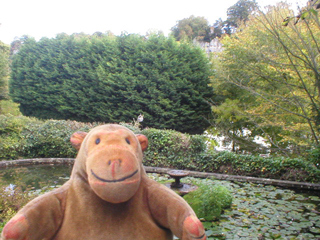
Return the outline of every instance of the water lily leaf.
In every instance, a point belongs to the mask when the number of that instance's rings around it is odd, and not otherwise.
[[[303,205],[306,209],[311,210],[315,209],[316,207],[316,205],[312,203],[304,203],[304,205]]]
[[[306,197],[302,195],[298,195],[296,198],[296,200],[301,201],[307,200],[307,198]]]
[[[298,223],[298,226],[302,228],[303,229],[304,228],[308,228],[313,226],[313,223],[309,221],[305,221]]]
[[[320,198],[317,196],[310,196],[309,199],[313,201],[320,201]]]
[[[213,231],[211,230],[207,230],[209,231],[205,231],[205,232],[207,236],[208,237],[212,235],[213,233]]]
[[[311,230],[309,231],[316,234],[320,234],[320,228],[312,227],[308,229]]]
[[[244,231],[240,231],[236,234],[239,236],[244,237],[248,237],[249,235],[249,233]]]
[[[227,232],[231,231],[232,227],[231,229],[229,228],[224,228],[223,227],[222,232]]]
[[[313,234],[309,233],[300,233],[299,235],[300,239],[315,239],[315,236]],[[292,239],[294,238],[289,238]]]
[[[208,229],[209,228],[212,226],[212,222],[204,222],[202,223],[204,227],[204,228]]]

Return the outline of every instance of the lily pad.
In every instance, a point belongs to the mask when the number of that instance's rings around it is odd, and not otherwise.
[[[320,198],[317,196],[311,196],[309,197],[311,201],[320,201]]]
[[[308,229],[311,230],[309,231],[316,234],[320,234],[320,228],[312,227]]]
[[[294,240],[305,239],[316,239],[320,237],[318,230],[320,227],[320,215],[316,213],[320,207],[320,203],[317,196],[312,196],[297,194],[293,191],[288,189],[282,189],[271,186],[265,186],[257,184],[243,183],[236,184],[225,181],[216,181],[206,180],[206,184],[221,184],[229,187],[234,197],[233,202],[230,208],[224,211],[219,220],[212,222],[204,223],[206,230],[209,235],[207,239],[258,239],[290,239]]]

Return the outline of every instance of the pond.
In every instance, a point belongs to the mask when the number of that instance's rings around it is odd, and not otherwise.
[[[240,183],[225,181],[187,177],[182,180],[182,182],[196,184],[219,184],[227,187],[233,194],[234,199],[231,208],[225,210],[221,218],[215,221],[204,221],[203,223],[206,229],[208,240],[215,239],[312,239],[320,239],[320,199],[317,193],[297,193],[292,190],[258,184],[248,183]],[[39,165],[37,166],[0,169],[0,187],[4,188],[8,191],[12,191],[19,186],[23,191],[26,190],[34,193],[46,191],[60,186],[69,179],[72,166],[64,165]],[[160,182],[174,181],[167,176],[153,173],[148,176]]]
[[[0,169],[0,187],[4,187],[9,190],[13,190],[17,186],[21,188],[22,191],[28,190],[29,191],[37,191],[59,187],[63,184],[69,179],[72,168],[72,165],[35,165],[37,166],[19,167],[13,167],[4,169]]]

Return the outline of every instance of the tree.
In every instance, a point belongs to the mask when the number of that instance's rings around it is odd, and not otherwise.
[[[0,41],[0,100],[3,100],[8,98],[8,87],[9,69],[9,46],[5,44]]]
[[[172,34],[177,41],[185,40],[190,41],[195,40],[193,39],[209,42],[213,39],[210,27],[208,21],[203,17],[196,17],[192,15],[188,18],[183,19],[178,21],[176,25],[170,30],[172,30]]]
[[[162,35],[151,35],[147,37],[136,35],[125,35],[117,36],[96,34],[92,36],[84,35],[59,35],[54,39],[44,38],[37,42],[33,39],[27,39],[18,53],[14,56],[12,66],[12,80],[10,84],[10,93],[14,101],[20,103],[21,112],[26,115],[42,118],[71,119],[80,121],[129,122],[140,114],[144,115],[143,127],[167,128],[190,133],[201,133],[210,125],[206,119],[210,114],[210,106],[206,100],[212,98],[212,90],[208,87],[210,70],[207,57],[202,50],[186,43],[177,43],[173,38],[167,38]]]
[[[225,22],[220,18],[217,20],[216,21],[211,28],[213,38],[217,38],[216,37],[220,38],[225,32],[223,28],[224,28]]]
[[[211,27],[207,20],[203,17],[196,17],[192,15],[188,18],[177,21],[177,24],[171,29],[173,37],[178,41],[184,40],[189,41],[197,40],[198,41],[209,42],[216,37],[220,37],[224,34],[229,34],[234,33],[240,24],[244,24],[248,20],[250,15],[258,8],[257,4],[255,0],[239,0],[236,4],[228,8],[227,13],[227,20],[223,21],[219,18]]]
[[[227,9],[227,19],[228,20],[224,21],[223,30],[226,34],[231,34],[235,32],[238,27],[242,24],[244,24],[248,21],[251,14],[258,9],[258,8],[257,4],[255,0],[239,0],[237,3]]]
[[[18,38],[16,37],[12,43],[11,41],[10,48],[10,56],[14,55],[14,54],[18,53],[21,47],[24,43],[24,42],[30,38],[28,35],[23,35],[22,37]]]
[[[286,16],[294,16],[287,4],[280,4],[275,7],[270,7],[267,13],[259,12],[259,14],[248,21],[246,27],[232,37],[226,37],[223,42],[224,50],[219,61],[216,65],[217,75],[213,80],[217,89],[222,89],[227,85],[232,85],[223,94],[226,99],[239,98],[234,113],[245,125],[238,129],[248,126],[253,135],[261,135],[268,140],[272,147],[287,153],[303,154],[305,149],[319,144],[319,94],[320,90],[319,53],[320,26],[318,14],[311,14],[298,24],[292,21],[288,23],[286,28],[282,24]],[[216,111],[219,119],[224,115]],[[231,92],[237,92],[236,96],[232,96]]]

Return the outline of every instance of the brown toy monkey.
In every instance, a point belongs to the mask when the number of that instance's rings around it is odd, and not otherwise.
[[[178,195],[166,187],[148,178],[142,165],[142,152],[148,147],[148,139],[143,135],[135,135],[128,129],[119,125],[110,124],[97,127],[93,129],[88,133],[78,132],[72,135],[71,140],[72,145],[79,150],[70,178],[62,187],[38,197],[30,202],[24,207],[6,224],[1,235],[3,240],[47,240],[51,239],[60,240],[164,240],[173,239],[173,234],[183,240],[202,240],[206,239],[204,228],[189,205]]]

